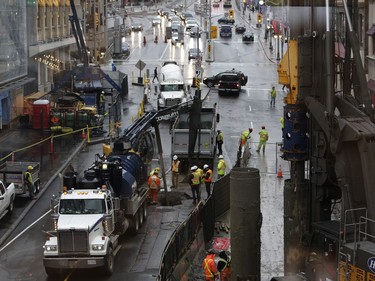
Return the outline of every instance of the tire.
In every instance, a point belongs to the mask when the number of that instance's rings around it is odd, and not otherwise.
[[[143,207],[144,209],[143,205],[138,211],[138,215],[139,225],[141,227],[143,223],[144,219],[143,221]]]
[[[131,233],[134,235],[138,233],[139,229],[139,220],[138,215],[140,214],[136,213],[132,220]]]
[[[110,276],[113,274],[114,270],[114,258],[112,246],[109,246],[107,255],[105,256],[103,270],[103,274],[106,276]]]
[[[40,182],[38,181],[34,183],[34,194],[38,194],[40,190]]]
[[[209,81],[208,80],[207,85],[209,88],[214,87],[214,85],[213,81]]]
[[[143,220],[146,221],[147,217],[148,209],[147,204],[144,203],[143,206],[143,213],[142,211]]]
[[[58,276],[60,275],[60,271],[58,269],[47,267],[45,267],[45,271],[49,278],[51,278],[51,280],[55,279],[53,278]]]
[[[8,207],[8,215],[10,216],[12,214],[14,207],[14,199],[15,199],[13,195],[10,200],[10,203]]]

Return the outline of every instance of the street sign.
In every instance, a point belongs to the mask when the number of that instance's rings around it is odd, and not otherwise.
[[[53,116],[51,120],[52,123],[55,124],[59,121],[57,117],[55,116]]]
[[[147,64],[142,61],[140,59],[135,65],[135,67],[142,71],[146,65]]]
[[[202,77],[203,75],[203,68],[201,67],[196,66],[195,69],[196,69],[195,73],[195,77],[198,78]]]

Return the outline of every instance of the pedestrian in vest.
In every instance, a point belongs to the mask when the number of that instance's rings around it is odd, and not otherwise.
[[[207,195],[207,199],[208,199],[211,193],[211,189],[212,177],[213,173],[212,171],[206,163],[203,167],[204,175],[204,180],[206,188]]]
[[[153,175],[149,176],[148,181],[149,192],[149,196],[151,199],[151,204],[157,204],[158,200],[158,192],[160,188],[161,183],[160,179],[158,175],[158,171],[155,171],[155,169]]]
[[[156,78],[159,83],[158,76],[157,67],[155,67],[154,72],[154,76],[152,81],[154,84],[154,81]]]
[[[191,187],[192,194],[193,200],[193,204],[195,204],[200,201],[200,188],[201,176],[197,166],[192,166],[191,169],[191,173],[188,178],[188,181]]]
[[[219,253],[219,255],[217,263],[217,268],[220,273],[220,280],[223,281],[230,281],[231,275],[231,259],[224,250]]]
[[[27,185],[29,193],[29,197],[31,200],[36,199],[35,197],[32,176],[33,167],[32,166],[28,166],[27,170],[24,175],[25,184]]]
[[[206,281],[210,281],[219,280],[219,273],[216,266],[215,261],[215,254],[213,253],[209,253],[205,258],[202,263],[203,271],[204,269],[205,279]]]
[[[273,85],[271,92],[270,91],[271,99],[270,106],[273,107],[275,107],[276,93],[275,87]]]
[[[247,141],[251,138],[251,134],[253,130],[252,128],[248,128],[248,129],[243,131],[241,135],[241,141],[240,146],[243,147]]]
[[[223,154],[222,151],[222,147],[223,143],[224,135],[221,130],[218,130],[217,133],[216,141],[217,143],[218,151],[218,155],[222,155]]]
[[[105,113],[105,107],[106,99],[104,93],[105,95],[104,91],[102,91],[99,98],[100,108],[100,114],[104,115]]]
[[[224,176],[225,175],[226,165],[223,155],[221,155],[220,154],[218,163],[217,168],[218,179],[219,178],[220,178]]]
[[[172,169],[172,188],[178,188],[179,178],[180,161],[178,160],[178,156],[176,155],[173,156],[171,171]]]
[[[265,126],[262,126],[262,128],[260,132],[259,133],[260,138],[258,146],[257,152],[260,152],[260,150],[263,146],[263,154],[265,151],[266,143],[268,140],[268,132],[265,128]]]

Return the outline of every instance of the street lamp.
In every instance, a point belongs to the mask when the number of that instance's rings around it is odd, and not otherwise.
[[[272,52],[273,49],[272,40],[273,27],[272,25],[268,25],[269,30],[269,34],[270,40],[269,48]]]
[[[277,55],[276,60],[280,60],[280,48],[279,44],[280,44],[281,35],[277,34],[274,36],[277,41],[276,44],[277,42],[277,47],[276,45],[277,51]]]

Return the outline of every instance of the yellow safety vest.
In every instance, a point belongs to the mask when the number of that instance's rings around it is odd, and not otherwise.
[[[180,162],[179,160],[173,160],[172,163],[172,172],[177,172],[177,173],[179,172],[179,168]]]
[[[243,131],[241,135],[241,139],[244,141],[248,140],[250,137],[250,131],[248,130],[244,130],[246,131]]]
[[[262,129],[259,133],[260,137],[260,141],[267,141],[268,139],[268,132],[266,130]]]
[[[25,171],[25,179],[27,183],[32,183],[32,174],[31,173],[27,171],[26,173]]]
[[[218,134],[217,137],[217,141],[223,141],[223,139],[224,137],[222,132]]]
[[[192,173],[194,177],[193,176],[192,183],[194,185],[198,185],[200,184],[200,180],[201,176],[200,172],[198,171],[199,170],[195,171]]]
[[[218,167],[217,172],[218,175],[224,175],[225,173],[226,168],[226,164],[224,160],[225,159],[220,159],[218,163]]]

